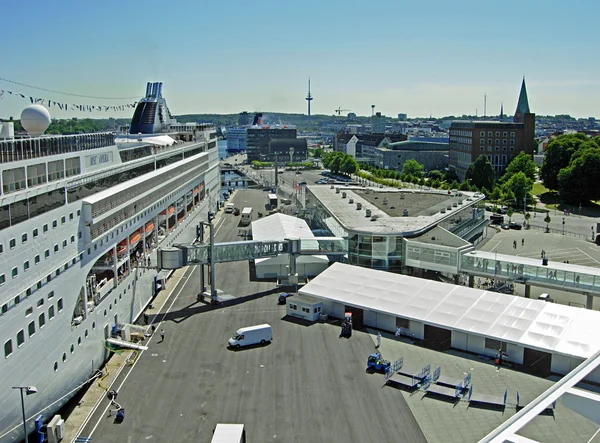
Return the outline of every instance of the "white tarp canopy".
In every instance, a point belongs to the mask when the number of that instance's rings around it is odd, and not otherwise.
[[[253,240],[262,241],[279,241],[287,239],[299,238],[306,239],[315,237],[305,220],[296,217],[279,213],[276,213],[252,222],[251,227]],[[326,255],[317,255],[315,256],[309,256],[299,257],[297,260],[304,262],[319,261],[329,261]],[[266,258],[264,259],[257,259],[256,263],[275,260],[272,258]],[[318,244],[315,240],[314,249],[318,249]],[[310,243],[302,242],[305,246],[310,247]]]
[[[287,238],[313,238],[314,235],[305,221],[295,217],[279,213],[276,213],[269,216],[252,222],[252,235],[254,240],[263,241],[276,241],[283,240]]]
[[[317,297],[413,320],[446,329],[475,334],[551,353],[556,353],[579,358],[588,358],[600,349],[600,312],[461,286],[343,264],[335,263],[300,290],[300,294]]]
[[[143,134],[139,135],[131,135],[127,138],[116,138],[114,143],[127,147],[127,143],[146,143],[155,145],[160,146],[170,146],[176,143],[176,140],[171,137],[167,135],[146,135]]]

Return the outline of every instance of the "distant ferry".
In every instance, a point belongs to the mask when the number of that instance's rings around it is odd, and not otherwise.
[[[21,122],[31,137],[15,138],[12,122],[0,123],[0,336],[3,356],[0,371],[0,442],[22,441],[24,437],[20,392],[12,386],[35,386],[38,393],[25,397],[25,412],[29,433],[34,429],[34,420],[41,414],[45,423],[80,389],[92,381],[111,353],[106,343],[115,329],[130,328],[154,296],[153,279],[156,271],[139,268],[165,237],[192,211],[208,211],[208,197],[220,195],[219,160],[215,127],[209,124],[180,124],[172,118],[162,94],[162,83],[148,83],[145,97],[138,103],[127,133],[115,134],[109,132],[66,136],[42,135],[50,122],[49,111],[37,104],[24,109]]]

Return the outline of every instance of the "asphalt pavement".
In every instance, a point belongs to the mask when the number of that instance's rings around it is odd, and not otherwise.
[[[149,339],[147,351],[141,352],[135,364],[121,374],[115,384],[119,389],[119,402],[125,410],[125,419],[120,425],[107,412],[105,399],[83,433],[95,442],[135,441],[172,441],[209,442],[216,423],[244,423],[249,441],[268,442],[344,441],[349,442],[422,442],[426,441],[404,398],[395,389],[382,389],[382,378],[365,373],[366,358],[373,349],[373,341],[367,332],[356,331],[350,340],[339,338],[339,327],[328,323],[305,324],[285,318],[285,306],[277,305],[278,292],[272,282],[251,282],[249,262],[219,264],[216,271],[217,288],[237,298],[222,306],[213,306],[197,302],[199,274],[195,267],[183,272],[162,312],[164,316],[156,328],[165,330],[164,342],[155,336]],[[227,340],[238,328],[267,322],[272,325],[274,339],[271,344],[238,351],[227,349]],[[239,226],[239,216],[220,214],[216,226],[216,241],[240,240],[245,229]],[[233,198],[236,206],[255,206],[254,216],[267,199],[264,191],[236,191]]]

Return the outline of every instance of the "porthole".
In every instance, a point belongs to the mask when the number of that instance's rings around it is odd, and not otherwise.
[[[78,337],[78,345],[82,345],[81,344],[82,340],[81,342],[81,337]]]
[[[70,352],[73,353],[74,351],[74,345],[72,344],[70,348]]]
[[[54,371],[57,372],[58,370],[58,362],[54,362]]]
[[[62,361],[65,362],[66,362],[66,353],[63,353],[62,357]]]
[[[88,331],[86,328],[85,332],[84,336],[85,334],[85,338],[88,338]]]

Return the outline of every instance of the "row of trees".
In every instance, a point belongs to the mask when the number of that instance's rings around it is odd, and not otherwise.
[[[359,165],[355,159],[351,155],[345,154],[341,152],[331,152],[327,153],[323,153],[322,160],[324,168],[331,170],[331,172],[335,174],[339,173],[350,174],[356,173],[359,169]]]
[[[486,156],[482,155],[474,162],[470,165],[466,173],[466,180],[470,183],[471,187],[478,189],[494,200],[502,199],[508,201],[513,201],[519,206],[525,203],[526,200],[532,201],[533,197],[531,193],[536,177],[537,171],[537,167],[530,156],[523,152],[521,152],[509,163],[503,175],[497,179],[493,166],[489,161]]]
[[[575,134],[565,134],[555,138],[548,144],[544,161],[540,174],[545,186],[551,190],[558,191],[562,200],[571,204],[579,204],[600,199],[600,182],[597,178],[600,174],[600,136],[590,139],[586,134],[577,133]]]

